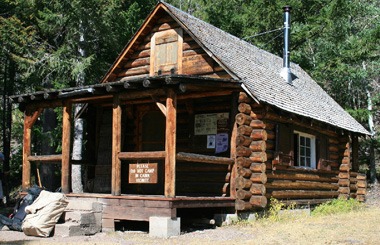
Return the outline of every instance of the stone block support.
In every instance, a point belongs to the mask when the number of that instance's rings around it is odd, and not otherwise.
[[[167,238],[173,236],[179,236],[180,234],[180,218],[178,217],[174,218],[168,217],[158,217],[152,216],[154,217],[149,217],[149,236],[154,237],[163,238]]]

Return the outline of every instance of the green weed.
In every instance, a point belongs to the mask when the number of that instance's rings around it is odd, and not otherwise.
[[[346,213],[359,210],[363,208],[363,204],[358,201],[355,199],[350,199],[346,200],[342,199],[335,199],[319,205],[312,211],[312,216],[323,216],[330,215],[338,213]]]

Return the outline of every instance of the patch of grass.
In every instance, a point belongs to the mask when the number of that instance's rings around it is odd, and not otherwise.
[[[290,213],[286,211],[294,210],[295,208],[295,203],[289,204],[291,205],[286,205],[285,203],[278,200],[274,198],[271,198],[270,201],[269,209],[265,217],[268,221],[276,222],[278,221],[282,221],[286,220],[293,219],[292,215],[287,215]]]
[[[323,216],[335,214],[340,213],[346,213],[359,210],[363,208],[363,204],[358,201],[355,199],[350,199],[346,200],[342,199],[335,199],[319,205],[311,212],[312,216]]]

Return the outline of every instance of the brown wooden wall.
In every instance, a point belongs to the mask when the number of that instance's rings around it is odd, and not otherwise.
[[[339,129],[336,129],[309,119],[302,118],[292,114],[277,110],[268,106],[255,104],[245,93],[240,93],[239,100],[239,114],[235,117],[238,125],[237,148],[237,157],[236,162],[238,173],[236,180],[237,196],[235,207],[238,210],[248,210],[254,208],[265,207],[269,198],[274,198],[286,201],[294,201],[301,204],[308,204],[319,203],[329,199],[340,197],[354,197],[360,200],[364,200],[365,189],[364,180],[365,176],[351,171],[352,155],[351,136]],[[293,134],[294,130],[310,134],[316,136],[316,169],[307,169],[294,166],[293,148],[294,140]]]
[[[151,39],[155,34],[163,34],[175,30],[180,30],[182,33],[182,44],[180,50],[178,65],[174,67],[173,74],[196,75],[205,76],[215,78],[231,78],[211,57],[210,58],[200,45],[166,13],[162,13],[162,17],[154,21],[155,25],[147,27],[147,30],[139,34],[138,38],[131,48],[114,73],[108,81],[114,81],[147,76],[152,75],[159,75],[157,74],[152,74],[151,67],[152,59],[151,55],[161,55],[156,51],[157,47],[152,48]],[[173,42],[172,38],[169,37],[159,41],[163,44]],[[162,75],[169,73],[164,71]],[[174,54],[177,51],[172,50]]]

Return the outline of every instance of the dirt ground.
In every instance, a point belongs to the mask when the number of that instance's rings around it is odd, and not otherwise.
[[[127,245],[142,244],[249,244],[339,244],[380,244],[380,186],[369,188],[364,210],[345,214],[339,214],[321,217],[303,217],[291,220],[276,222],[256,222],[248,224],[243,222],[234,225],[209,229],[198,230],[190,232],[186,232],[177,237],[173,237],[166,239],[151,238],[146,232],[128,231],[121,232],[121,231],[101,233],[92,236],[74,237],[60,237],[56,236],[48,238],[29,237],[20,232],[10,231],[5,228],[0,232],[0,243],[3,244],[108,244],[123,244]]]

